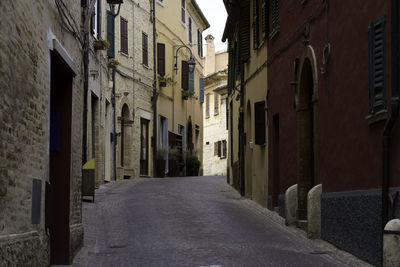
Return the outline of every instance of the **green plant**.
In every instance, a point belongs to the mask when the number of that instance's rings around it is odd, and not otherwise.
[[[110,68],[114,68],[118,65],[121,64],[115,59],[113,58],[109,60],[108,65]]]
[[[103,39],[97,39],[99,40],[95,40],[93,44],[96,51],[97,50],[106,50],[110,47],[110,43],[107,40]]]
[[[171,77],[167,74],[168,75],[160,76],[162,75],[158,75],[158,79],[160,87],[173,86],[177,85],[176,84],[176,81]]]
[[[185,99],[192,98],[194,96],[194,92],[192,91],[186,90],[182,90],[182,98]]]
[[[197,176],[199,172],[200,164],[200,162],[196,155],[192,155],[188,154],[186,158],[186,176]]]

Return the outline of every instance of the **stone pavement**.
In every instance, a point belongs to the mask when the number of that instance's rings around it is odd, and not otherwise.
[[[283,218],[251,201],[241,197],[234,189],[227,185],[225,177],[189,177],[185,178],[144,179],[128,180],[106,184],[96,191],[96,203],[85,202],[83,207],[85,238],[84,246],[75,258],[73,266],[79,267],[88,266],[196,266],[314,266],[369,266],[369,265],[321,240],[315,241],[307,239],[305,233],[293,227],[285,227]]]

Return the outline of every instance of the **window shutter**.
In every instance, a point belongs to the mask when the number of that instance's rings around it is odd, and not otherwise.
[[[182,61],[181,67],[182,65],[181,76],[181,86],[183,90],[188,90],[189,88],[189,67],[187,61]]]
[[[254,49],[257,49],[259,44],[259,37],[258,35],[259,31],[258,14],[259,14],[258,7],[259,4],[258,3],[259,0],[253,0],[253,39]]]
[[[200,96],[200,103],[204,103],[204,78],[200,77],[199,80]]]
[[[246,62],[247,62],[250,57],[250,33],[249,29],[251,28],[250,25],[250,3],[251,2],[247,1],[243,3],[243,6],[241,6],[241,10],[242,10],[239,22],[239,35],[240,57],[241,61]]]
[[[227,156],[227,144],[226,140],[223,140],[222,143],[222,154],[224,158]]]
[[[206,97],[206,118],[209,118],[210,116],[210,94],[207,94]]]
[[[108,50],[107,51],[107,56],[110,58],[114,58],[115,56],[115,49],[114,30],[114,18],[111,12],[108,11],[107,14],[107,39],[110,44],[110,46]]]
[[[272,0],[272,25],[273,29],[275,29],[279,28],[279,0]]]
[[[265,109],[264,111],[265,105],[265,101],[260,101],[262,102],[257,102],[254,104],[255,110],[255,144],[260,145],[264,145],[266,142],[266,136],[265,117]]]
[[[189,35],[189,42],[191,45],[192,41],[192,20],[189,16],[189,23],[188,27]]]
[[[218,156],[218,142],[214,142],[214,156]]]
[[[181,0],[181,22],[185,24],[185,0]]]
[[[159,75],[164,76],[165,74],[165,44],[161,43],[157,43],[157,71]]]
[[[97,21],[97,38],[100,39],[101,39],[101,29],[102,31],[101,26],[102,23],[101,16],[102,18],[101,13],[101,1],[97,1],[97,19],[96,17]]]
[[[95,35],[96,19],[97,18],[96,14],[97,10],[93,10],[93,11],[90,21],[90,26],[91,34]],[[94,0],[90,1],[92,2]]]
[[[203,57],[203,41],[202,34],[200,31],[200,53],[201,55],[199,56]]]
[[[194,94],[194,71],[192,72],[188,72],[189,76],[189,82],[188,87],[189,85],[189,92],[193,94]]]
[[[219,113],[219,95],[216,93],[214,93],[214,115],[218,115]]]
[[[231,48],[229,48],[228,68],[228,95],[231,95],[233,87],[233,84],[232,79],[233,73],[232,73],[234,68],[233,67],[233,52]]]
[[[123,18],[121,16],[120,20],[121,38],[121,52],[128,54],[128,32],[127,21]]]
[[[199,56],[202,57],[202,35],[199,29],[198,29],[197,33],[197,37],[198,53]]]
[[[221,157],[221,141],[218,141],[218,157]]]
[[[148,66],[148,40],[147,36],[143,31],[142,34],[142,55],[143,65]]]
[[[267,0],[262,0],[262,27],[263,39],[265,39],[267,35],[268,25],[268,13],[267,4]]]
[[[369,87],[370,109],[370,113],[374,113],[381,110],[386,109],[385,92],[386,84],[385,59],[385,21],[383,17],[371,23],[369,29]]]
[[[235,77],[234,81],[239,78],[240,72],[240,62],[239,51],[239,47],[236,41],[235,46],[235,65],[234,63],[235,69]]]

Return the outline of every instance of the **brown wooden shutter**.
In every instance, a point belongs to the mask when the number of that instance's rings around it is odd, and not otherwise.
[[[214,156],[218,156],[218,142],[214,142]]]
[[[267,35],[268,27],[268,15],[267,0],[262,0],[262,23],[262,29],[263,39],[265,39]]]
[[[189,66],[187,62],[188,61],[182,61],[182,68],[181,73],[182,71],[182,76],[181,85],[183,90],[188,90],[189,84]]]
[[[143,65],[148,66],[148,39],[147,35],[143,32],[142,33],[142,60]]]
[[[239,22],[239,42],[240,57],[241,61],[246,62],[247,62],[250,57],[250,33],[249,29],[251,28],[250,25],[250,3],[251,2],[247,1],[242,4],[241,9],[242,10],[241,15]]]
[[[127,20],[121,17],[120,20],[120,27],[121,33],[120,31],[121,45],[121,52],[128,54],[128,26]]]
[[[222,153],[221,146],[221,141],[218,141],[218,157],[221,157],[221,151]]]
[[[165,44],[161,43],[157,43],[157,73],[162,76],[166,75],[165,74]]]
[[[259,12],[258,1],[260,0],[253,0],[253,39],[254,49],[257,49],[259,44]]]
[[[222,142],[222,154],[225,159],[227,155],[227,142],[228,141],[224,140]]]

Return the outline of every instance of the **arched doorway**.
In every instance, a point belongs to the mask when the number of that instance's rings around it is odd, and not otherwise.
[[[246,196],[251,198],[252,196],[252,156],[253,148],[252,150],[253,143],[252,126],[252,122],[251,105],[249,100],[247,104],[247,105],[245,121],[246,131],[246,138],[247,140],[245,154],[245,188]]]
[[[127,124],[129,120],[129,109],[127,104],[124,104],[122,108],[121,115],[121,151],[120,157],[121,167],[126,167],[129,160],[129,137]]]
[[[315,142],[316,138],[315,115],[315,107],[313,99],[316,88],[316,71],[315,57],[312,49],[308,47],[303,58],[300,73],[300,77],[297,94],[297,103],[296,107],[297,119],[297,168],[298,190],[298,201],[297,220],[307,220],[307,197],[308,191],[315,185]]]

